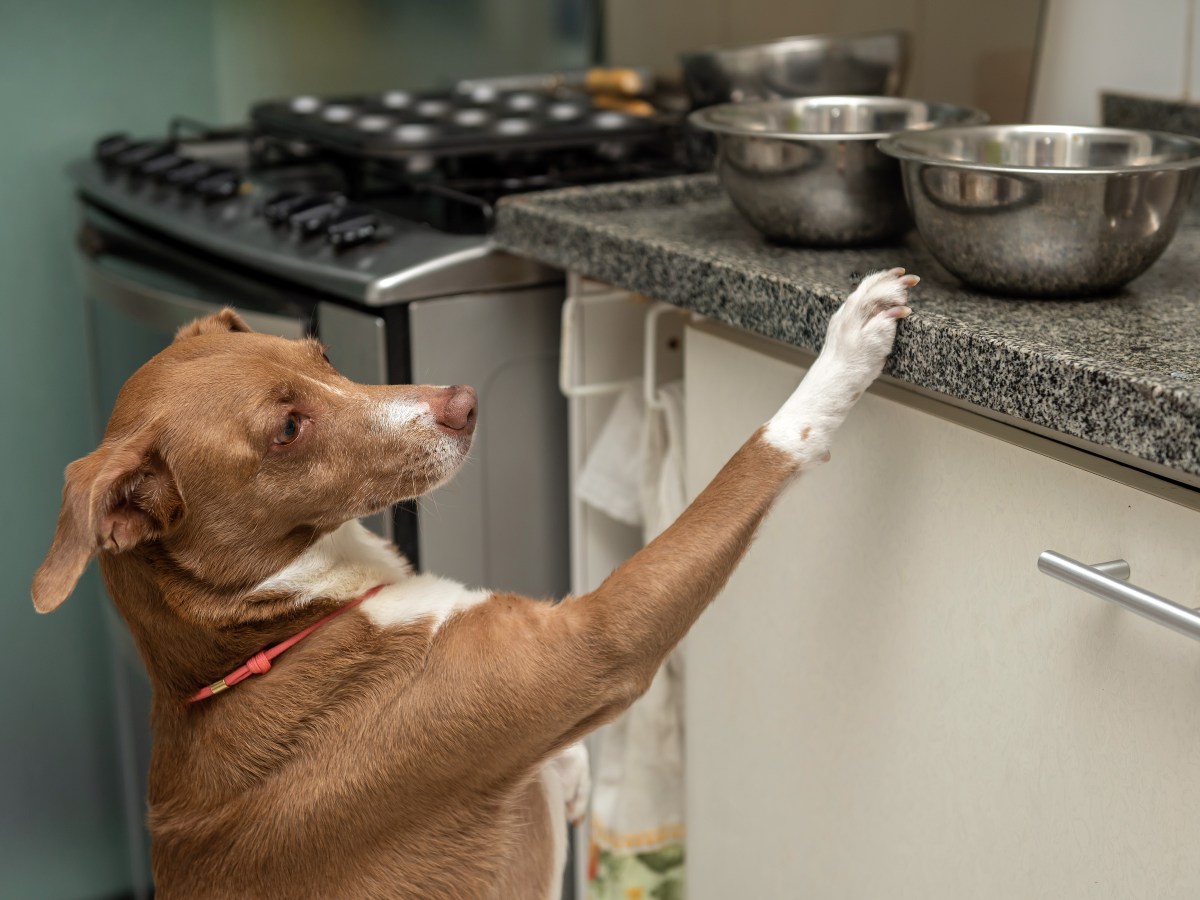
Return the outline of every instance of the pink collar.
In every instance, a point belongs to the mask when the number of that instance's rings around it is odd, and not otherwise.
[[[194,703],[214,696],[232,687],[252,675],[260,675],[266,673],[271,667],[271,661],[332,620],[371,597],[389,585],[379,584],[293,636],[277,644],[257,653],[245,663],[224,677],[213,683],[200,689],[188,698],[188,703]]]

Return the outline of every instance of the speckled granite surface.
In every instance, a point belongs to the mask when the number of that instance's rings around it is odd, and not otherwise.
[[[1200,136],[1200,105],[1181,101],[1109,92],[1101,94],[1103,124],[1107,126],[1159,130],[1195,136]]]
[[[934,261],[915,233],[894,247],[845,250],[808,250],[773,246],[752,229],[731,206],[712,176],[696,175],[629,184],[570,189],[508,199],[500,203],[495,237],[502,246],[539,260],[700,312],[719,321],[805,348],[818,348],[829,316],[863,273],[898,264],[923,277],[913,296],[914,315],[903,323],[886,373],[899,379],[1178,471],[1191,484],[1200,476],[1200,224],[1185,223],[1162,259],[1118,295],[1105,299],[1040,301],[990,297],[965,288]]]

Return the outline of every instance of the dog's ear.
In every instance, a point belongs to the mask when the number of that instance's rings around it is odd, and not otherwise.
[[[121,553],[168,532],[183,512],[183,501],[173,474],[146,436],[120,441],[106,441],[96,451],[68,466],[63,498],[55,535],[47,556],[35,575],[32,592],[35,609],[43,613],[53,611],[69,596],[91,558],[99,551]]]
[[[197,319],[179,329],[175,337],[176,341],[207,334],[224,333],[248,333],[252,330],[234,309],[226,307],[217,313],[203,318]]]

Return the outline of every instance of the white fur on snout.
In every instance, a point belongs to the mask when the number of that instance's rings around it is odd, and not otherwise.
[[[375,409],[376,418],[380,425],[389,430],[397,430],[417,422],[432,426],[436,424],[432,410],[428,403],[421,401],[392,400],[378,402]]]

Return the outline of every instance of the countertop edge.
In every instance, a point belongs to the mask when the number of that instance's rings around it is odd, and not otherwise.
[[[918,288],[913,316],[904,323],[885,373],[898,380],[1055,432],[1190,476],[1200,476],[1200,458],[1195,441],[1182,436],[1177,417],[1197,418],[1193,397],[1116,369],[1058,356],[1035,347],[1015,346],[1001,335],[970,330],[921,312]],[[590,211],[632,209],[619,185],[506,199],[499,206],[494,240],[507,250],[696,312],[733,327],[811,351],[818,351],[828,319],[845,295],[827,285],[798,286],[793,280],[709,257],[665,236],[649,240],[627,234],[623,228],[588,221]],[[944,338],[952,334],[961,366],[951,374],[921,365],[904,334]],[[1111,422],[1115,410],[1132,410],[1137,427],[1115,428]],[[786,320],[761,315],[765,306],[786,305],[796,312]],[[683,199],[694,198],[705,184],[697,181],[692,188],[681,178],[679,192]],[[706,286],[703,293],[687,289],[696,283]],[[1037,381],[1040,391],[1022,389]]]

